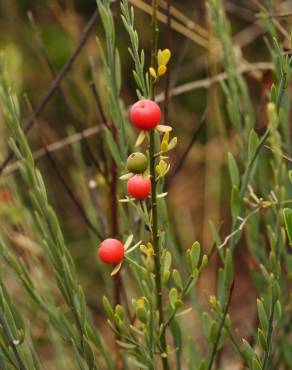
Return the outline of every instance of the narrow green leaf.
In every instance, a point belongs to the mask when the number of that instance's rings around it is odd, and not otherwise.
[[[259,327],[258,329],[258,342],[263,351],[266,351],[267,349],[268,348],[267,343],[265,336],[263,332]]]
[[[173,308],[175,308],[176,301],[178,300],[178,293],[176,288],[172,288],[169,293],[169,300],[172,307]]]
[[[260,322],[262,328],[264,333],[267,333],[269,324],[268,323],[268,319],[264,306],[263,302],[259,299],[257,299],[257,306],[258,314]]]
[[[230,286],[233,280],[233,274],[234,276],[233,267],[233,261],[232,254],[229,248],[228,250],[227,248],[226,253],[224,265],[224,266],[225,286]]]
[[[248,363],[251,364],[254,357],[255,357],[255,353],[253,349],[248,342],[244,339],[242,339],[243,345],[243,353]]]
[[[168,251],[166,251],[166,252],[163,259],[163,271],[166,271],[170,269],[172,261],[172,257],[170,252]]]
[[[203,332],[206,338],[208,338],[210,330],[211,323],[211,319],[208,313],[207,312],[203,312],[202,317],[202,322],[201,320]]]
[[[231,198],[231,211],[233,220],[236,221],[238,216],[239,216],[241,207],[241,201],[238,188],[234,185],[232,189]]]
[[[285,208],[283,211],[284,218],[286,231],[289,239],[290,244],[292,247],[292,209],[288,208]]]
[[[232,185],[237,187],[238,189],[240,185],[240,177],[238,167],[235,159],[232,154],[232,153],[229,152],[228,155],[228,160],[230,176],[232,184]]]
[[[262,370],[262,367],[259,362],[256,358],[253,358],[252,363],[252,370]]]
[[[140,132],[136,141],[135,146],[136,147],[141,145],[144,141],[146,137],[146,132],[144,131],[140,131]]]
[[[122,264],[122,263],[121,261],[118,265],[117,264],[113,270],[112,269],[111,276],[117,275],[116,274],[120,271]]]
[[[257,135],[255,131],[252,129],[250,132],[249,136],[248,147],[248,161],[250,162],[254,156],[258,145],[259,144],[259,140]]]
[[[214,319],[211,323],[211,324],[209,329],[208,338],[210,344],[215,342],[216,336],[217,336],[218,326],[217,322]]]
[[[119,52],[117,48],[116,47],[115,54],[115,65],[116,81],[118,93],[120,92],[121,88],[121,83],[122,79],[121,74],[121,64]]]
[[[183,289],[183,286],[181,276],[178,270],[174,269],[172,275],[173,273],[173,279],[175,283],[178,288]]]
[[[112,319],[114,318],[114,311],[111,304],[110,303],[107,297],[105,296],[103,296],[102,303],[103,301],[103,306],[106,313],[109,318]]]
[[[105,129],[105,136],[108,148],[110,152],[118,167],[120,167],[122,162],[122,161],[119,150],[115,141],[110,131],[106,128]]]
[[[209,223],[212,235],[217,247],[221,245],[222,243],[222,241],[215,225],[213,222],[214,221],[209,220]]]
[[[281,319],[282,315],[282,308],[281,304],[279,300],[276,301],[275,312],[275,320],[278,321]]]
[[[121,342],[123,341],[116,340],[116,343],[122,348],[128,350],[132,350],[136,348],[136,345],[131,343]]]
[[[196,242],[192,245],[190,254],[191,258],[192,267],[193,271],[196,267],[197,268],[200,256],[200,252],[201,250],[199,242]]]
[[[129,358],[131,359],[129,360],[132,365],[136,366],[137,369],[142,369],[149,370],[149,367],[143,364],[137,360],[133,358]]]

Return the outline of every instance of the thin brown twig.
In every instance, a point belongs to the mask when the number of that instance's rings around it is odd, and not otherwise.
[[[183,45],[181,46],[177,61],[173,69],[172,78],[170,82],[170,89],[172,90],[174,86],[175,87],[177,79],[179,75],[180,67],[184,60],[190,47],[191,41],[188,37],[184,41]],[[196,10],[190,19],[189,17],[189,22],[193,22],[192,18],[193,19],[194,17],[196,12]],[[206,35],[203,36],[207,39],[208,39],[208,32],[206,32]]]
[[[216,241],[214,241],[211,247],[207,253],[208,261],[210,261],[210,260],[214,254],[217,249],[217,246]],[[225,222],[221,221],[219,229],[219,236],[223,228],[224,223]]]
[[[205,49],[209,48],[208,47],[207,40],[204,38],[199,34],[195,32],[190,28],[185,26],[180,22],[174,19],[172,19],[171,26],[175,31],[188,38],[193,42],[198,45]],[[144,1],[140,0],[129,0],[129,2],[139,9],[150,15],[152,14],[152,7]],[[167,16],[161,12],[159,10],[157,13],[157,20],[165,24],[167,23]]]
[[[101,117],[103,123],[110,129],[109,125],[107,121],[107,118],[105,114],[100,100],[98,94],[96,86],[94,81],[93,80],[90,82],[90,86],[92,90],[94,98],[96,103],[97,109]]]
[[[223,72],[211,77],[193,81],[177,86],[170,90],[170,96],[177,96],[187,92],[196,90],[197,89],[208,89],[213,85],[222,81],[226,80],[228,77],[226,73],[227,72]],[[240,65],[237,69],[238,73],[247,73],[259,70],[269,70],[273,68],[272,63],[268,62],[256,62],[256,63]],[[158,102],[164,101],[164,93],[161,94],[157,95],[156,100]]]
[[[92,80],[90,84],[93,94],[96,104],[97,110],[100,115],[102,119],[102,123],[99,125],[104,125],[105,126],[110,130],[112,129],[110,124],[103,109],[97,90],[96,86],[94,81]],[[109,170],[107,165],[107,161],[105,151],[104,144],[102,140],[100,143],[100,156],[103,163],[104,164],[103,175],[107,180],[108,182],[109,174]]]
[[[171,5],[169,11],[171,16],[183,24],[189,29],[192,30],[198,34],[203,38],[207,40],[209,36],[208,31],[203,27],[197,23],[196,23],[192,17],[190,17],[183,12],[181,11],[173,5]],[[167,5],[167,0],[159,0],[159,7],[162,9],[167,11],[168,3]]]
[[[33,16],[33,12],[29,11],[28,16],[30,22],[33,30],[35,39],[40,51],[40,53],[44,60],[47,65],[53,80],[56,78],[57,74],[48,54],[46,49],[42,41],[39,30]],[[83,137],[83,131],[80,132],[84,141],[84,145],[87,152],[92,162],[100,173],[103,174],[103,172],[91,149],[89,144],[85,137]],[[74,117],[73,113],[65,93],[62,88],[60,83],[57,89],[59,92],[63,100],[68,111],[71,113],[72,117]]]
[[[285,12],[278,12],[270,13],[266,13],[265,16],[271,18],[280,18],[291,17],[292,15],[292,11],[289,11]],[[256,14],[257,19],[262,17],[262,14]]]
[[[227,316],[231,301],[234,288],[234,281],[233,281],[229,290],[229,294],[228,297],[223,313],[219,327],[217,333],[213,348],[211,353],[210,360],[208,366],[208,370],[212,370],[212,366],[216,356],[217,350],[221,336],[225,321],[226,317]]]
[[[288,32],[286,30],[279,22],[275,17],[272,17],[271,20],[273,23],[276,29],[281,33],[284,38],[290,41],[290,36]],[[265,12],[264,15],[265,17],[268,13],[266,8],[261,4],[259,0],[251,0],[258,8],[258,9],[263,10],[264,8]]]
[[[82,133],[79,132],[66,137],[53,143],[48,145],[47,148],[50,152],[53,152],[64,149],[63,148],[83,139],[99,134],[101,130],[99,126],[93,126],[93,127],[83,130]],[[201,88],[208,88],[214,84],[219,82],[225,80],[227,77],[226,73],[221,73],[211,78],[208,78],[194,81],[189,83],[178,86],[170,91],[172,96],[177,96],[184,93]],[[257,70],[266,70],[271,69],[272,65],[271,63],[262,62],[256,63],[245,66],[239,67],[238,69],[241,73],[250,72]],[[6,175],[11,173],[18,168],[18,161],[6,166],[1,175]],[[36,160],[40,158],[46,154],[44,149],[39,149],[33,153],[33,158]],[[164,94],[156,96],[156,101],[159,102],[163,101],[164,97]]]
[[[84,209],[75,196],[74,192],[73,192],[65,179],[53,157],[49,151],[48,151],[42,135],[39,135],[41,139],[45,153],[51,164],[60,182],[63,186],[69,196],[74,204],[81,215],[84,221],[89,228],[98,238],[102,240],[104,238],[103,237],[99,231],[91,222],[86,213]],[[24,97],[29,110],[32,112],[33,110],[31,103],[27,95],[24,96]],[[37,119],[35,117],[34,122],[35,126],[39,126],[37,123]]]
[[[225,4],[226,11],[233,15],[237,16],[239,18],[249,22],[254,22],[255,18],[255,16],[254,12],[250,9],[236,3],[232,1],[226,1]]]
[[[250,218],[261,210],[261,207],[258,207],[245,217],[237,228],[231,233],[226,236],[222,244],[218,246],[218,249],[221,249],[228,244],[229,240],[233,238],[234,236],[242,231],[247,222]]]
[[[167,179],[165,185],[165,186],[166,191],[169,187],[174,178],[182,168],[187,157],[190,151],[197,140],[206,122],[206,120],[208,108],[206,108],[200,120],[200,122],[199,126],[195,131],[189,143],[181,157],[173,172],[171,174]]]
[[[92,223],[88,217],[84,209],[77,199],[74,193],[71,189],[64,177],[50,152],[46,150],[46,146],[44,144],[44,148],[46,152],[47,157],[53,168],[60,182],[63,186],[69,196],[74,204],[81,215],[84,221],[90,230],[101,240],[105,239],[104,238],[94,225]]]
[[[90,34],[90,33],[96,22],[98,17],[98,10],[96,9],[88,22],[82,32],[80,38],[76,47],[71,56],[68,60],[63,66],[61,70],[52,82],[31,115],[24,123],[24,131],[26,134],[30,131],[34,124],[35,119],[39,117],[42,112],[47,105],[55,91],[57,90],[60,84],[68,72],[71,68],[85,44]],[[11,160],[14,156],[13,152],[10,150],[8,154],[0,166],[0,175],[6,166]]]
[[[82,133],[78,132],[68,136],[64,138],[47,145],[45,149],[51,153],[61,150],[64,148],[84,139],[90,137],[97,135],[101,132],[100,126],[94,126],[89,128],[82,131]],[[10,174],[19,168],[19,160],[13,163],[6,166],[2,174],[2,176]],[[40,149],[33,152],[33,156],[34,160],[38,160],[46,155],[46,150],[43,148]]]
[[[291,163],[292,163],[292,158],[284,154],[279,151],[276,150],[267,145],[264,145],[264,149],[265,148],[274,153],[275,154],[279,155],[280,156],[284,159]]]

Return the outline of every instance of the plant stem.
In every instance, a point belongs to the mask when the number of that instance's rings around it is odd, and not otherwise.
[[[151,187],[151,198],[152,220],[152,240],[154,251],[155,277],[156,293],[157,307],[159,314],[159,327],[163,327],[164,321],[162,295],[161,270],[160,251],[160,247],[158,233],[158,224],[157,201],[156,179],[155,172],[156,157],[155,156],[155,130],[150,130],[150,165]],[[157,64],[156,58],[157,56],[158,32],[157,17],[158,0],[152,0],[152,26],[151,57],[151,66],[155,68]],[[160,337],[160,345],[163,353],[162,360],[163,370],[169,370],[168,360],[166,356],[167,354],[167,347],[165,331],[163,331]],[[154,100],[155,99],[154,84],[153,78],[150,81],[150,98]]]
[[[25,364],[24,364],[16,346],[13,339],[10,331],[6,323],[6,321],[4,317],[2,316],[2,312],[0,315],[0,323],[2,327],[2,329],[6,337],[8,344],[11,348],[14,354],[18,364],[19,368],[19,370],[27,370],[27,368]]]
[[[187,281],[186,284],[183,289],[180,296],[180,300],[183,300],[185,297],[185,295],[194,278],[191,276],[190,276]],[[178,310],[178,308],[175,308],[172,312],[169,317],[165,323],[163,328],[163,332],[165,332],[166,328],[170,325],[176,314]]]
[[[156,184],[155,173],[155,142],[154,131],[150,131],[150,163],[151,185],[151,189],[152,221],[152,239],[154,251],[155,275],[156,293],[157,303],[157,307],[159,314],[159,326],[164,325],[163,311],[162,296],[161,271],[160,253],[160,249],[158,233],[158,225],[157,202]],[[160,343],[163,353],[166,353],[167,348],[166,341],[165,330],[160,337]],[[169,370],[168,362],[166,357],[162,357],[163,370]]]
[[[275,308],[275,304],[276,300],[274,299],[273,298],[272,304],[271,311],[269,319],[269,323],[267,339],[267,350],[265,351],[262,369],[265,370],[267,370],[269,363],[270,354],[271,350],[271,343],[273,328],[273,324]]]
[[[118,238],[119,234],[118,210],[117,197],[117,183],[118,177],[117,167],[115,161],[111,158],[111,180],[109,184],[110,188],[110,194],[109,194],[111,206],[111,231],[114,238]],[[115,305],[121,304],[121,299],[122,281],[119,273],[114,276],[114,291]],[[115,128],[112,124],[112,134],[115,140],[116,140],[117,133]]]
[[[214,362],[217,351],[217,350],[221,336],[222,331],[224,326],[226,317],[228,312],[231,301],[231,299],[234,287],[234,283],[233,282],[230,288],[229,295],[229,296],[225,306],[220,324],[218,330],[217,334],[211,354],[209,362],[207,369],[210,370],[212,369],[213,362]]]
[[[33,113],[24,123],[24,132],[27,134],[31,129],[33,127],[35,118],[38,118],[50,100],[52,96],[59,87],[61,82],[70,70],[72,66],[75,62],[78,56],[82,50],[93,28],[96,24],[99,14],[98,9],[96,9],[80,35],[80,38],[71,56],[63,66],[58,74],[51,83],[47,90],[36,107]],[[0,175],[4,169],[14,156],[14,153],[10,150],[0,165]]]

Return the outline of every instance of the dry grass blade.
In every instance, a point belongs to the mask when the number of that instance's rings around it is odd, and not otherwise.
[[[183,84],[174,88],[170,92],[170,96],[176,96],[198,89],[208,89],[213,85],[222,81],[226,80],[228,77],[226,72],[224,72],[209,78],[194,81]],[[273,67],[272,63],[266,62],[260,62],[247,65],[243,65],[238,68],[238,72],[242,73],[248,73],[256,71],[263,70],[261,71],[269,70]],[[157,95],[157,101],[160,102],[164,100],[164,93]]]
[[[196,32],[201,36],[207,40],[209,39],[209,32],[191,19],[173,5],[171,5],[170,8],[170,14],[179,21],[184,24],[190,29],[195,31]],[[162,9],[167,10],[167,2],[164,0],[159,0],[159,5]]]
[[[200,35],[199,34],[194,32],[189,28],[184,26],[184,25],[173,19],[171,21],[171,28],[192,41],[205,49],[208,49],[208,41]],[[150,15],[151,15],[152,11],[152,7],[145,2],[141,0],[129,0],[130,4],[131,3],[137,8]],[[157,13],[157,17],[159,21],[165,24],[167,24],[167,16],[159,11]]]

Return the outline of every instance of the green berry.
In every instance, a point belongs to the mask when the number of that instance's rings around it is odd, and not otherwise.
[[[127,163],[127,168],[129,172],[137,174],[143,173],[147,168],[148,166],[148,162],[147,158],[144,154],[139,152],[134,152],[136,153],[132,153],[128,158]]]

